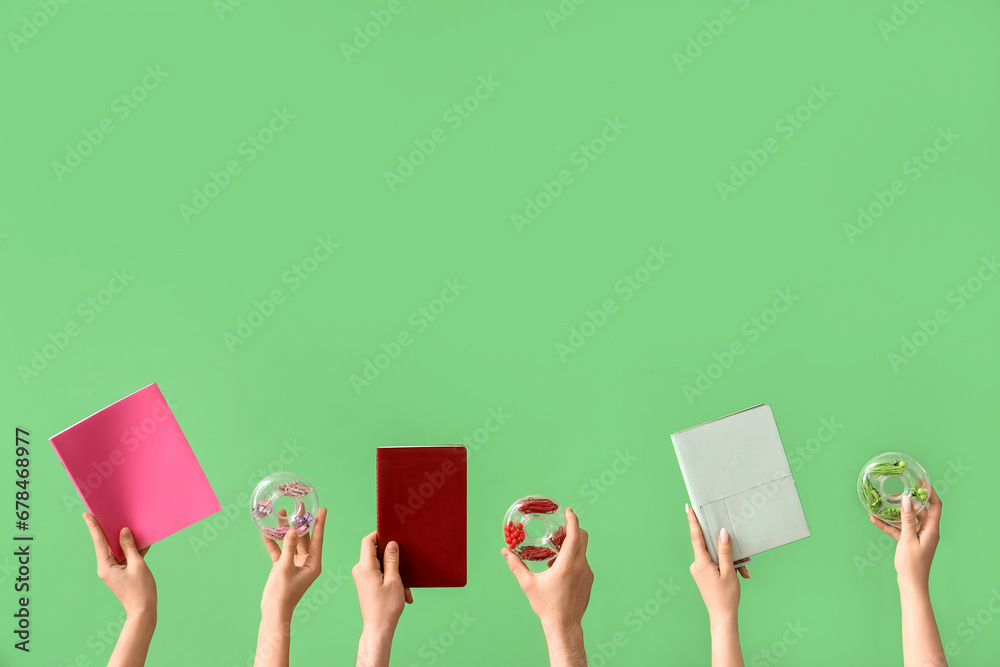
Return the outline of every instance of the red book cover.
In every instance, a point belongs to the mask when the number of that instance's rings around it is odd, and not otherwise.
[[[395,540],[400,546],[400,573],[403,584],[408,587],[463,587],[467,581],[467,450],[463,445],[450,446],[378,447],[376,457],[377,534],[378,558],[382,560],[385,544]]]

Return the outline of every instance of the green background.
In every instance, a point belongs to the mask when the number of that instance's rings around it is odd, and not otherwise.
[[[469,586],[460,590],[419,590],[402,617],[392,650],[395,665],[543,664],[545,644],[537,621],[499,554],[503,511],[522,494],[544,493],[578,506],[596,579],[584,627],[592,665],[709,664],[708,616],[687,570],[692,557],[682,509],[686,496],[669,433],[763,402],[772,403],[813,536],[759,556],[741,596],[741,631],[746,664],[833,665],[862,656],[882,664],[901,664],[898,600],[891,555],[855,495],[857,470],[874,453],[900,449],[921,460],[944,493],[943,535],[931,577],[940,634],[958,664],[991,665],[1000,651],[1000,620],[984,609],[1000,583],[995,564],[999,541],[987,503],[1000,462],[995,429],[1000,280],[988,280],[960,309],[955,294],[1000,247],[996,169],[1000,6],[984,1],[910,3],[889,33],[893,2],[667,4],[590,0],[556,23],[557,0],[489,4],[401,0],[402,10],[349,60],[342,48],[388,4],[245,1],[223,13],[209,1],[141,8],[126,2],[69,2],[24,41],[14,40],[41,5],[12,0],[0,8],[3,140],[2,213],[4,429],[28,428],[32,442],[32,653],[14,652],[10,633],[0,649],[2,665],[104,664],[121,607],[97,577],[79,500],[46,438],[151,381],[159,383],[224,506],[240,516],[205,521],[155,545],[147,558],[160,590],[159,623],[147,665],[246,665],[253,648],[268,558],[239,500],[282,451],[296,451],[290,467],[311,477],[330,512],[323,584],[333,594],[307,598],[298,610],[292,652],[296,664],[352,664],[361,623],[350,573],[361,537],[374,528],[374,447],[455,442],[469,444]],[[180,208],[232,159],[241,170],[204,210],[186,222]],[[286,299],[244,342],[228,346],[223,337],[277,288]],[[393,190],[384,175],[440,127],[446,140]],[[771,138],[780,148],[725,199],[717,183]],[[52,167],[107,117],[115,129],[69,174]],[[862,235],[845,228],[898,178],[907,188]],[[319,236],[340,245],[296,290],[282,276],[314,251]],[[414,341],[366,387],[351,383],[401,331]],[[564,169],[573,180],[529,225],[511,221]],[[295,116],[251,162],[239,145],[267,126],[276,107]],[[644,265],[652,246],[672,255],[629,299],[615,285]],[[168,75],[123,119],[112,105],[158,66]],[[959,136],[916,181],[903,170],[947,128]],[[21,368],[71,321],[80,332],[34,376]],[[572,355],[557,351],[608,298],[616,310]],[[903,365],[889,360],[941,308],[948,321]],[[91,320],[79,308],[123,268],[133,279]],[[476,91],[480,76],[500,83],[457,128],[444,114]],[[790,136],[776,124],[809,100],[813,86],[832,94]],[[626,126],[593,162],[573,154],[600,135],[608,118]],[[467,287],[432,323],[416,324],[450,279]],[[665,583],[674,596],[639,623],[635,614]],[[4,610],[16,604],[9,558],[0,560]],[[798,298],[775,322],[768,311],[779,289]],[[493,409],[510,415],[498,430],[475,442]],[[684,395],[701,370],[717,376],[701,395]],[[736,341],[745,347],[727,368],[709,366]],[[461,636],[449,635],[455,612],[475,619]],[[4,456],[7,502],[14,494],[13,453]],[[675,60],[700,35],[705,47],[687,64]],[[833,439],[815,440],[825,418],[839,424]]]

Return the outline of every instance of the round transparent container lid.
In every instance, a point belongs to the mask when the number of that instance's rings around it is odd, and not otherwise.
[[[537,569],[543,564],[550,567],[562,546],[566,536],[565,507],[548,497],[540,495],[533,495],[516,500],[506,512],[503,522],[503,536],[508,548],[531,567],[535,563]]]
[[[927,472],[921,464],[910,456],[899,452],[886,452],[873,457],[862,468],[858,478],[858,495],[869,514],[899,528],[901,521],[901,502],[904,497],[910,497],[914,508],[918,514],[926,509],[931,485]]]
[[[319,507],[318,497],[311,483],[303,476],[290,472],[278,472],[264,478],[256,487],[250,501],[250,513],[255,525],[266,537],[281,541],[291,528],[296,529],[301,536],[307,533],[315,522],[315,517]]]

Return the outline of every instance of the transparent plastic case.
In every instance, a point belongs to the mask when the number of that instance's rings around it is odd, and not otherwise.
[[[899,452],[886,452],[873,457],[863,466],[858,479],[858,492],[860,500],[870,514],[892,525],[899,527],[901,523],[901,512],[900,503],[903,497],[909,496],[918,515],[926,509],[931,482],[926,471],[922,465],[910,456]]]
[[[519,557],[528,564],[544,564],[550,567],[562,546],[566,536],[565,508],[552,499],[542,495],[533,495],[516,500],[506,512],[503,522],[504,539],[508,547]]]
[[[290,528],[295,528],[301,536],[307,533],[315,522],[315,516],[319,506],[318,497],[311,483],[300,475],[289,472],[278,472],[264,478],[256,487],[250,501],[250,513],[255,524],[262,534],[272,539],[282,540]],[[281,510],[285,510],[285,515],[281,516]]]

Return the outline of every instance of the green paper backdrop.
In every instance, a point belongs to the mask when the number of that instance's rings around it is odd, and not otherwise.
[[[578,507],[596,580],[584,627],[591,665],[709,664],[708,617],[687,569],[692,556],[682,509],[686,496],[669,433],[763,402],[772,403],[813,536],[759,556],[742,590],[741,639],[747,665],[835,665],[864,656],[879,664],[900,664],[899,607],[890,547],[868,522],[854,487],[859,466],[879,451],[904,450],[926,465],[944,500],[943,537],[932,571],[932,595],[943,640],[956,665],[994,665],[1000,652],[996,521],[987,502],[996,485],[1000,216],[997,184],[1000,6],[983,0],[819,3],[719,1],[706,4],[559,0],[494,4],[392,0],[340,3],[219,0],[143,7],[120,1],[11,0],[0,7],[3,157],[0,262],[4,270],[2,421],[10,442],[0,500],[14,505],[14,427],[31,432],[31,654],[13,649],[14,541],[0,551],[0,605],[6,624],[0,662],[5,665],[104,665],[121,619],[120,605],[98,579],[79,499],[46,438],[151,381],[159,383],[231,519],[223,513],[156,544],[147,557],[160,591],[159,622],[147,665],[250,665],[268,559],[243,504],[265,469],[290,468],[310,476],[330,512],[324,575],[296,612],[292,652],[295,664],[352,664],[361,622],[350,572],[362,537],[374,528],[374,447],[381,445],[463,443],[469,447],[469,586],[460,590],[417,590],[394,639],[393,665],[544,664],[541,628],[499,554],[503,511],[522,494],[545,493]]]

